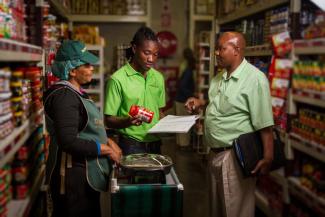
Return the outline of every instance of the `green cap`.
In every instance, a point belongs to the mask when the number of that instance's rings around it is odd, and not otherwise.
[[[99,59],[99,58],[95,56],[95,55],[88,51],[84,43],[74,40],[64,40],[57,52],[55,59],[57,61],[77,60],[80,60],[86,63],[93,64],[97,63]]]

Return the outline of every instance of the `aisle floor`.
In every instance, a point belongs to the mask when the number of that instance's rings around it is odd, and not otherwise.
[[[167,137],[163,139],[162,153],[170,156],[173,160],[175,170],[180,182],[184,185],[183,214],[184,217],[208,217],[209,204],[208,203],[208,183],[207,162],[203,156],[198,154],[191,149],[187,150],[182,150],[176,147],[175,137]]]

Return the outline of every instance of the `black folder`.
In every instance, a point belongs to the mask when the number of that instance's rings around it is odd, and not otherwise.
[[[252,176],[251,171],[254,169],[260,159],[261,160],[263,157],[263,145],[261,137],[259,131],[243,134],[233,141],[233,146],[236,157],[241,168],[242,168],[243,174],[246,177]],[[283,166],[285,162],[284,149],[284,145],[280,138],[279,133],[275,130],[272,131],[275,133],[274,146],[274,155],[271,167],[271,170],[276,170]]]

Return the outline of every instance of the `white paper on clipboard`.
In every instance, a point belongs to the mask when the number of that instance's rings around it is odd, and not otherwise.
[[[183,116],[167,115],[167,116],[163,118],[147,132],[150,133],[187,133],[190,129],[195,123],[195,121],[200,117],[196,115]]]

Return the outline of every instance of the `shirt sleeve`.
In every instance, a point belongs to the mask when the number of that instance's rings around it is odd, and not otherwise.
[[[66,88],[59,90],[51,96],[48,102],[45,106],[46,111],[49,115],[53,121],[55,131],[58,144],[61,149],[74,156],[82,157],[87,156],[97,156],[98,154],[97,145],[95,141],[88,140],[82,139],[78,137],[79,130],[80,118],[82,118],[80,107],[81,103],[77,95],[70,90]]]
[[[121,88],[117,81],[111,78],[108,82],[107,84],[105,101],[104,110],[104,114],[107,115],[111,115],[116,116],[120,107],[122,100],[121,92]]]
[[[161,92],[160,94],[158,103],[159,103],[158,107],[161,108],[165,107],[166,105],[166,96],[165,83],[164,79],[162,76],[161,83]]]
[[[263,76],[265,77],[260,76],[256,80],[252,85],[250,89],[250,91],[248,95],[248,105],[250,116],[251,122],[255,130],[259,130],[274,125],[271,100],[269,85],[268,81],[264,75]]]

